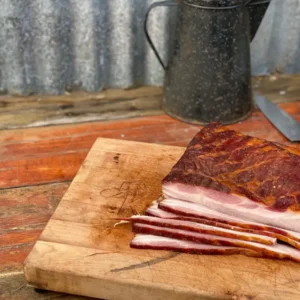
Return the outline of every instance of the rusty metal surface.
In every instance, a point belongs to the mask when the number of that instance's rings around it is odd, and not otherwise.
[[[0,0],[0,93],[21,94],[41,93],[54,94],[60,94],[67,90],[77,89],[91,91],[97,91],[110,87],[125,88],[140,85],[162,85],[164,73],[146,42],[143,30],[143,17],[148,6],[156,0]],[[288,6],[283,0],[273,0],[258,32],[252,44],[252,64],[253,74],[262,74],[271,73],[277,70],[290,73],[300,72],[300,37],[298,28],[300,28],[300,0],[288,0]],[[151,14],[149,25],[154,41],[165,60],[167,60],[172,26],[174,26],[176,11],[171,8],[159,8],[155,13]]]

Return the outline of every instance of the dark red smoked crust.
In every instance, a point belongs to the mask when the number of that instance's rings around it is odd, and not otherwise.
[[[283,211],[289,209],[295,211],[300,211],[300,156],[298,151],[293,148],[253,137],[247,136],[216,123],[211,123],[203,128],[192,140],[183,155],[164,179],[163,183],[175,182],[196,186],[200,186],[228,193],[232,193],[244,196],[254,201],[262,203],[274,210],[279,211]]]

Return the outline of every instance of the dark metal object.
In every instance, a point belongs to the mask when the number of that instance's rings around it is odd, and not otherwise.
[[[281,109],[275,104],[271,102],[263,96],[257,95],[256,94],[255,99],[257,105],[260,109],[265,115],[282,134],[286,136],[289,140],[293,142],[300,141],[300,123],[294,119],[287,113]]]
[[[249,3],[248,7],[250,20],[250,38],[252,41],[260,25],[268,7],[271,1],[272,0],[253,0]]]
[[[153,9],[157,7],[177,6],[179,4],[172,2],[174,1],[163,1],[161,2],[153,3],[148,9],[148,10],[145,17],[144,24],[144,30],[147,40],[155,54],[155,55],[163,68],[164,68],[165,71],[167,68],[167,67],[164,63],[157,50],[153,43],[147,28],[147,24],[149,15],[152,10]]]
[[[150,6],[145,21],[145,31],[149,42],[166,72],[164,88],[163,109],[171,116],[191,123],[202,124],[218,121],[224,124],[234,123],[247,117],[254,107],[251,87],[249,19],[248,9],[246,5],[250,1],[242,0],[182,0],[179,4],[179,12],[175,42],[175,46],[171,54],[168,66],[164,64],[153,44],[147,31],[147,19],[150,12],[156,6],[174,6],[174,1],[163,1]]]

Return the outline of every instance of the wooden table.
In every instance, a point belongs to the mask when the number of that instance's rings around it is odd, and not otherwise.
[[[200,127],[180,122],[165,115],[159,107],[162,91],[158,88],[142,88],[134,90],[113,91],[91,94],[80,93],[56,97],[34,96],[26,98],[7,96],[0,96],[0,154],[0,299],[83,299],[85,298],[35,290],[27,285],[23,277],[22,264],[50,217],[97,137],[104,137],[182,146],[187,144]],[[279,78],[255,79],[255,86],[267,96],[296,118],[300,120],[300,97],[300,76],[283,76]],[[246,120],[230,127],[247,134],[275,141],[288,142],[268,121],[260,112],[256,111]]]

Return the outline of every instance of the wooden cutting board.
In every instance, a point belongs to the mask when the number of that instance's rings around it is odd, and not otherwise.
[[[38,288],[105,299],[143,300],[168,299],[256,299],[300,299],[300,265],[291,261],[279,261],[241,256],[208,256],[181,254],[173,252],[130,249],[129,244],[133,236],[130,225],[126,224],[114,226],[116,217],[125,217],[144,212],[147,206],[161,195],[161,181],[182,154],[185,148],[99,138],[95,143],[79,171],[49,222],[25,262],[24,270],[27,281]]]

